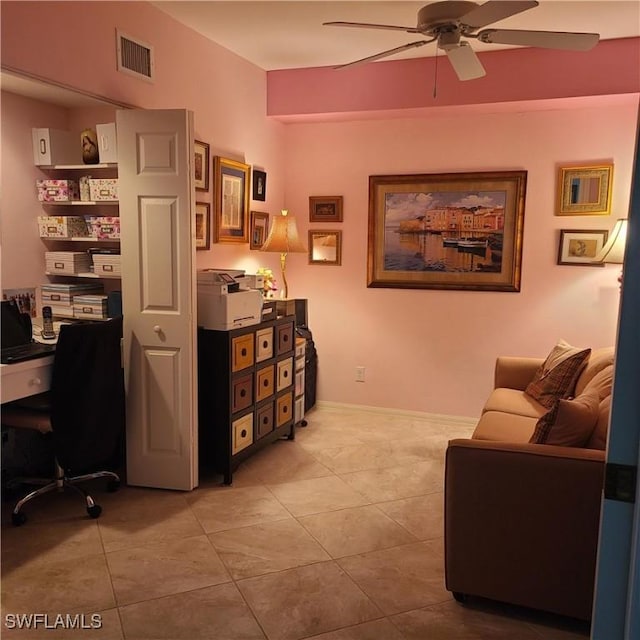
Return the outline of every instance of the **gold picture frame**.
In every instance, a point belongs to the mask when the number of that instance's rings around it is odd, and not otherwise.
[[[214,156],[214,195],[215,241],[221,243],[249,243],[249,232],[250,174],[251,169],[250,165],[237,161],[216,156]]]
[[[250,211],[250,250],[259,250],[266,240],[269,229],[269,213],[254,211]]]
[[[520,291],[525,200],[527,171],[369,176],[369,232],[368,236],[367,287],[509,291]]]
[[[558,180],[556,215],[609,215],[611,211],[612,185],[613,175],[613,164],[605,163],[600,165],[559,167]]]
[[[331,265],[340,266],[342,261],[342,231],[336,230],[314,230],[308,230],[308,263],[314,265]]]

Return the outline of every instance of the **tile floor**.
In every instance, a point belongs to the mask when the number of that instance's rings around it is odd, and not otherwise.
[[[94,493],[104,512],[98,520],[87,519],[80,501],[74,494],[50,494],[28,508],[28,523],[19,529],[7,524],[8,504],[3,505],[2,546],[2,638],[184,640],[398,640],[571,639],[588,637],[588,629],[575,622],[486,602],[460,606],[443,587],[443,460],[447,439],[469,435],[469,425],[439,424],[422,418],[323,407],[309,413],[309,426],[298,430],[295,442],[280,440],[248,460],[236,471],[232,488],[220,485],[221,477],[205,478],[198,489],[190,493],[123,487],[116,494]],[[87,614],[74,620],[92,626],[91,614],[100,614],[100,629],[40,629],[30,631],[7,628],[8,613],[49,613],[48,624],[56,626],[55,614]]]

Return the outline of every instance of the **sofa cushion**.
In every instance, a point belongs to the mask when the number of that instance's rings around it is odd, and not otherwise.
[[[574,399],[559,399],[553,408],[537,421],[535,430],[530,440],[531,443],[561,446],[582,447],[589,441],[599,416],[600,397],[597,389],[593,388]]]
[[[576,383],[574,395],[578,396],[583,392],[593,378],[601,371],[609,366],[613,365],[614,359],[614,347],[607,347],[592,350],[592,352],[585,367],[582,371]]]
[[[535,428],[537,420],[533,417],[519,415],[497,411],[486,411],[481,417],[472,435],[472,439],[509,442],[514,443],[525,443],[529,442]]]
[[[577,379],[585,366],[592,350],[573,347],[561,339],[552,350],[527,387],[525,392],[550,410],[558,399],[567,397],[573,394]]]
[[[523,391],[514,389],[504,388],[497,388],[492,391],[484,407],[483,412],[495,411],[524,416],[537,419],[544,415],[549,410]]]
[[[609,395],[601,401],[599,406],[598,417],[595,428],[589,440],[586,445],[586,448],[593,449],[606,450],[606,445],[610,413],[611,403],[611,396]]]
[[[614,368],[612,363],[604,368],[591,378],[581,393],[592,390],[595,390],[598,394],[600,402],[601,401],[612,394],[613,374]]]

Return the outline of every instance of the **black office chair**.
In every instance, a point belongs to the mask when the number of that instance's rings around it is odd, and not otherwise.
[[[102,469],[116,466],[121,455],[125,424],[124,379],[121,360],[122,317],[103,322],[82,323],[62,325],[55,353],[50,391],[32,399],[26,398],[2,406],[1,424],[12,427],[37,429],[43,433],[51,433],[55,458],[56,473],[52,480],[18,500],[12,512],[12,523],[17,526],[23,525],[27,518],[21,509],[27,502],[40,495],[56,489],[61,491],[66,487],[72,487],[84,497],[88,514],[93,518],[99,517],[102,509],[77,483],[100,477],[110,478],[107,487],[111,491],[116,491],[121,481],[115,472]]]

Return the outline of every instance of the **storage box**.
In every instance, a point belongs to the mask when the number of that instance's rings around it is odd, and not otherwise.
[[[106,178],[104,179],[89,179],[90,199],[93,201],[118,201],[118,178]]]
[[[46,269],[48,273],[67,275],[74,275],[80,273],[89,272],[90,268],[90,259],[88,254],[85,252],[58,251],[60,252],[45,252]]]
[[[73,313],[73,300],[74,296],[93,294],[102,294],[104,290],[102,283],[97,283],[93,284],[45,284],[41,285],[41,294],[43,306],[47,305],[60,309],[66,309],[67,313]]]
[[[112,277],[121,275],[121,256],[118,254],[103,254],[95,253],[93,256],[93,270],[95,274],[104,277]]]
[[[84,295],[82,296],[74,296],[73,307],[74,317],[78,318],[93,319],[107,319],[107,303],[108,297],[105,295]]]
[[[38,199],[42,202],[59,202],[79,200],[80,198],[78,181],[65,179],[57,180],[48,179],[46,180],[37,180],[36,184],[38,192]]]
[[[295,315],[295,299],[276,299],[276,304],[277,316],[288,316]]]
[[[117,148],[116,127],[116,123],[109,123],[105,124],[96,124],[96,131],[98,140],[99,158],[101,163],[117,163]]]
[[[116,216],[102,217],[96,216],[86,217],[86,222],[89,229],[88,233],[91,237],[99,239],[120,239],[120,218]]]
[[[82,150],[79,135],[73,134],[72,132],[47,128],[32,128],[32,139],[34,162],[36,166],[65,165],[75,165],[82,164]]]
[[[39,236],[45,238],[64,238],[87,237],[89,233],[85,219],[81,216],[38,216]]]
[[[276,318],[276,301],[273,299],[263,299],[262,312],[262,321],[270,320]]]

